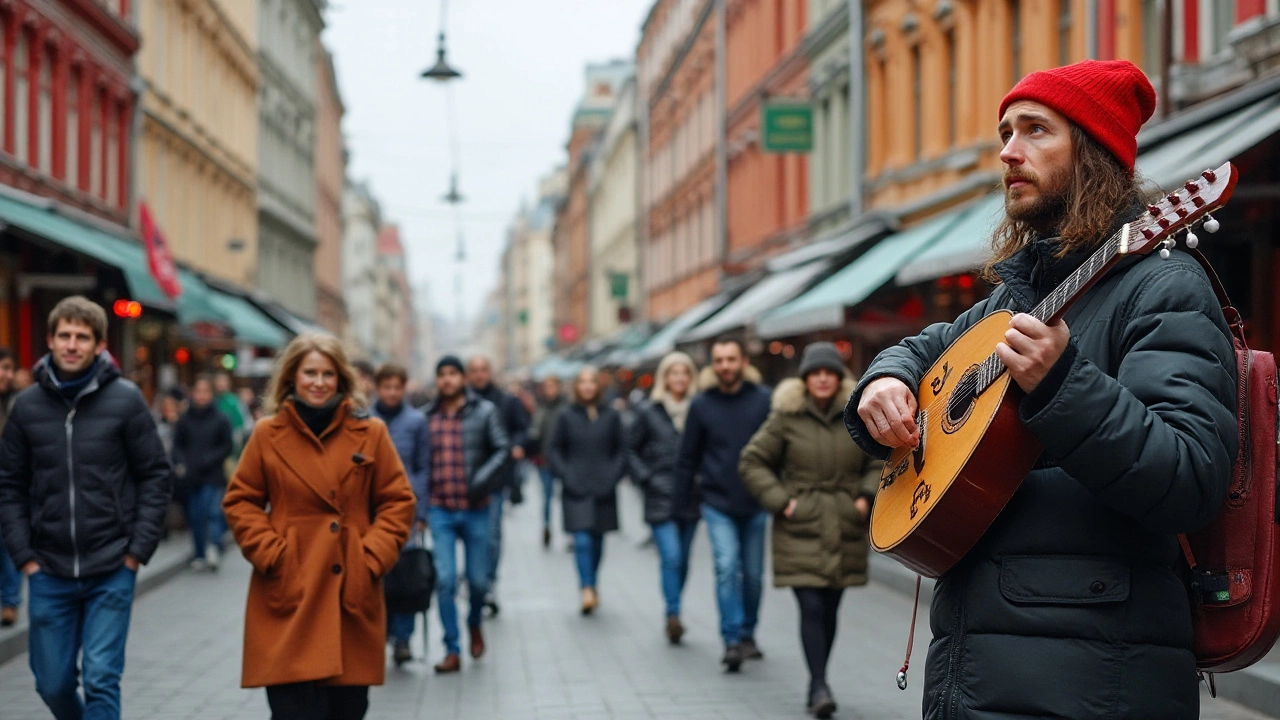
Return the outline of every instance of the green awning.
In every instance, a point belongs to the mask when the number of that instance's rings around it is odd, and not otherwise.
[[[259,347],[278,349],[287,345],[291,338],[287,332],[249,301],[241,297],[210,288],[209,296],[212,306],[227,318],[226,322],[231,327],[237,341]]]
[[[946,231],[945,235],[914,257],[897,273],[896,284],[905,286],[952,274],[967,272],[981,266],[988,256],[991,233],[1001,217],[1002,207],[1002,195],[994,194],[980,200],[961,211],[962,217]]]
[[[178,271],[183,292],[175,302],[164,294],[150,273],[145,249],[140,243],[58,213],[52,201],[33,203],[0,194],[0,220],[27,233],[35,238],[89,257],[101,263],[118,269],[124,275],[129,291],[130,298],[148,306],[176,312],[181,324],[200,322],[225,323],[226,319],[210,302],[208,288],[195,274],[184,270]]]
[[[762,338],[784,337],[817,330],[837,328],[843,323],[843,308],[858,304],[894,277],[904,263],[942,237],[962,216],[962,212],[950,212],[883,239],[851,263],[797,298],[768,313],[756,323],[757,334]]]

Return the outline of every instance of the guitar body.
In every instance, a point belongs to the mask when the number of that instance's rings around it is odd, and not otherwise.
[[[957,339],[924,376],[917,397],[921,443],[917,448],[895,448],[885,468],[871,518],[870,537],[875,551],[891,556],[923,576],[937,578],[970,550],[1010,500],[1041,453],[1041,446],[1019,419],[1018,406],[1023,394],[1006,372],[982,393],[971,392],[978,365],[995,351],[997,344],[1003,341],[1012,313],[1003,309],[985,317]]]

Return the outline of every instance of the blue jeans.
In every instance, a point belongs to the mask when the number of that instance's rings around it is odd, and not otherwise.
[[[598,572],[602,560],[604,535],[600,533],[584,531],[573,532],[575,557],[582,588],[596,588]]]
[[[398,642],[409,642],[414,632],[416,625],[416,614],[388,614],[388,634],[391,640]]]
[[[0,607],[7,607],[18,608],[21,603],[21,589],[23,575],[13,562],[2,542],[0,542]]]
[[[191,492],[186,501],[186,517],[191,533],[196,558],[205,559],[207,548],[210,544],[222,549],[222,538],[225,533],[225,520],[222,513],[221,506],[223,491],[221,487],[202,484]]]
[[[429,522],[434,545],[434,556],[437,575],[437,597],[441,621],[444,631],[444,643],[448,653],[460,653],[458,615],[455,599],[458,587],[457,544],[460,540],[464,547],[466,576],[469,588],[470,610],[467,622],[469,629],[481,626],[485,595],[488,589],[489,509],[453,511],[432,507],[429,511]]]
[[[121,716],[120,682],[125,662],[125,650],[136,581],[136,574],[123,566],[110,574],[77,580],[54,577],[40,571],[29,578],[30,662],[39,694],[57,720],[119,720]],[[83,701],[78,691],[80,674],[83,678]],[[78,671],[76,660],[83,652],[82,671]]]
[[[687,521],[672,520],[651,526],[653,539],[660,558],[661,578],[662,588],[666,603],[666,616],[671,617],[679,617],[681,609],[681,598],[688,574],[691,547],[697,530],[697,520]]]
[[[496,586],[498,567],[501,557],[503,510],[508,491],[504,489],[491,494],[488,510],[488,551],[487,556],[488,566],[486,570],[486,590],[490,591]]]
[[[550,529],[551,523],[552,506],[554,502],[555,488],[554,476],[550,468],[544,466],[538,468],[539,475],[542,484],[544,501],[543,511],[544,527]]]
[[[763,512],[744,518],[729,516],[705,504],[701,508],[712,546],[715,570],[717,601],[721,618],[721,634],[726,646],[736,644],[747,638],[753,638],[761,602],[765,536],[769,517]]]

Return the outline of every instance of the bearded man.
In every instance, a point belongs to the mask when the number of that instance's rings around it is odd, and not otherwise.
[[[952,323],[938,323],[878,355],[855,390],[845,411],[846,424],[855,442],[878,456],[919,441],[914,392],[928,368],[961,333],[997,308],[1016,312],[996,353],[1021,391],[1020,416],[1044,452],[1002,514],[964,558],[936,582],[924,698],[925,718],[978,719],[1039,717],[1192,720],[1200,715],[1190,609],[1180,572],[1178,534],[1200,528],[1216,514],[1225,494],[1236,449],[1236,368],[1227,325],[1203,269],[1187,254],[1124,258],[1073,306],[1063,320],[1047,325],[1028,314],[1117,229],[1143,212],[1142,194],[1134,172],[1137,132],[1154,111],[1155,93],[1143,73],[1126,61],[1090,61],[1026,76],[1002,101],[998,129],[1003,146],[1005,217],[993,237],[994,254],[986,270],[997,289]]]

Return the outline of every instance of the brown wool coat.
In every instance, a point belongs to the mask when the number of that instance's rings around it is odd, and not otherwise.
[[[290,403],[255,427],[222,503],[226,518],[244,555],[254,567],[247,600],[242,686],[257,687],[309,681],[348,686],[380,685],[384,682],[386,621],[381,578],[393,567],[409,534],[416,500],[384,423],[354,413],[350,402],[343,402],[320,442],[307,428]]]

